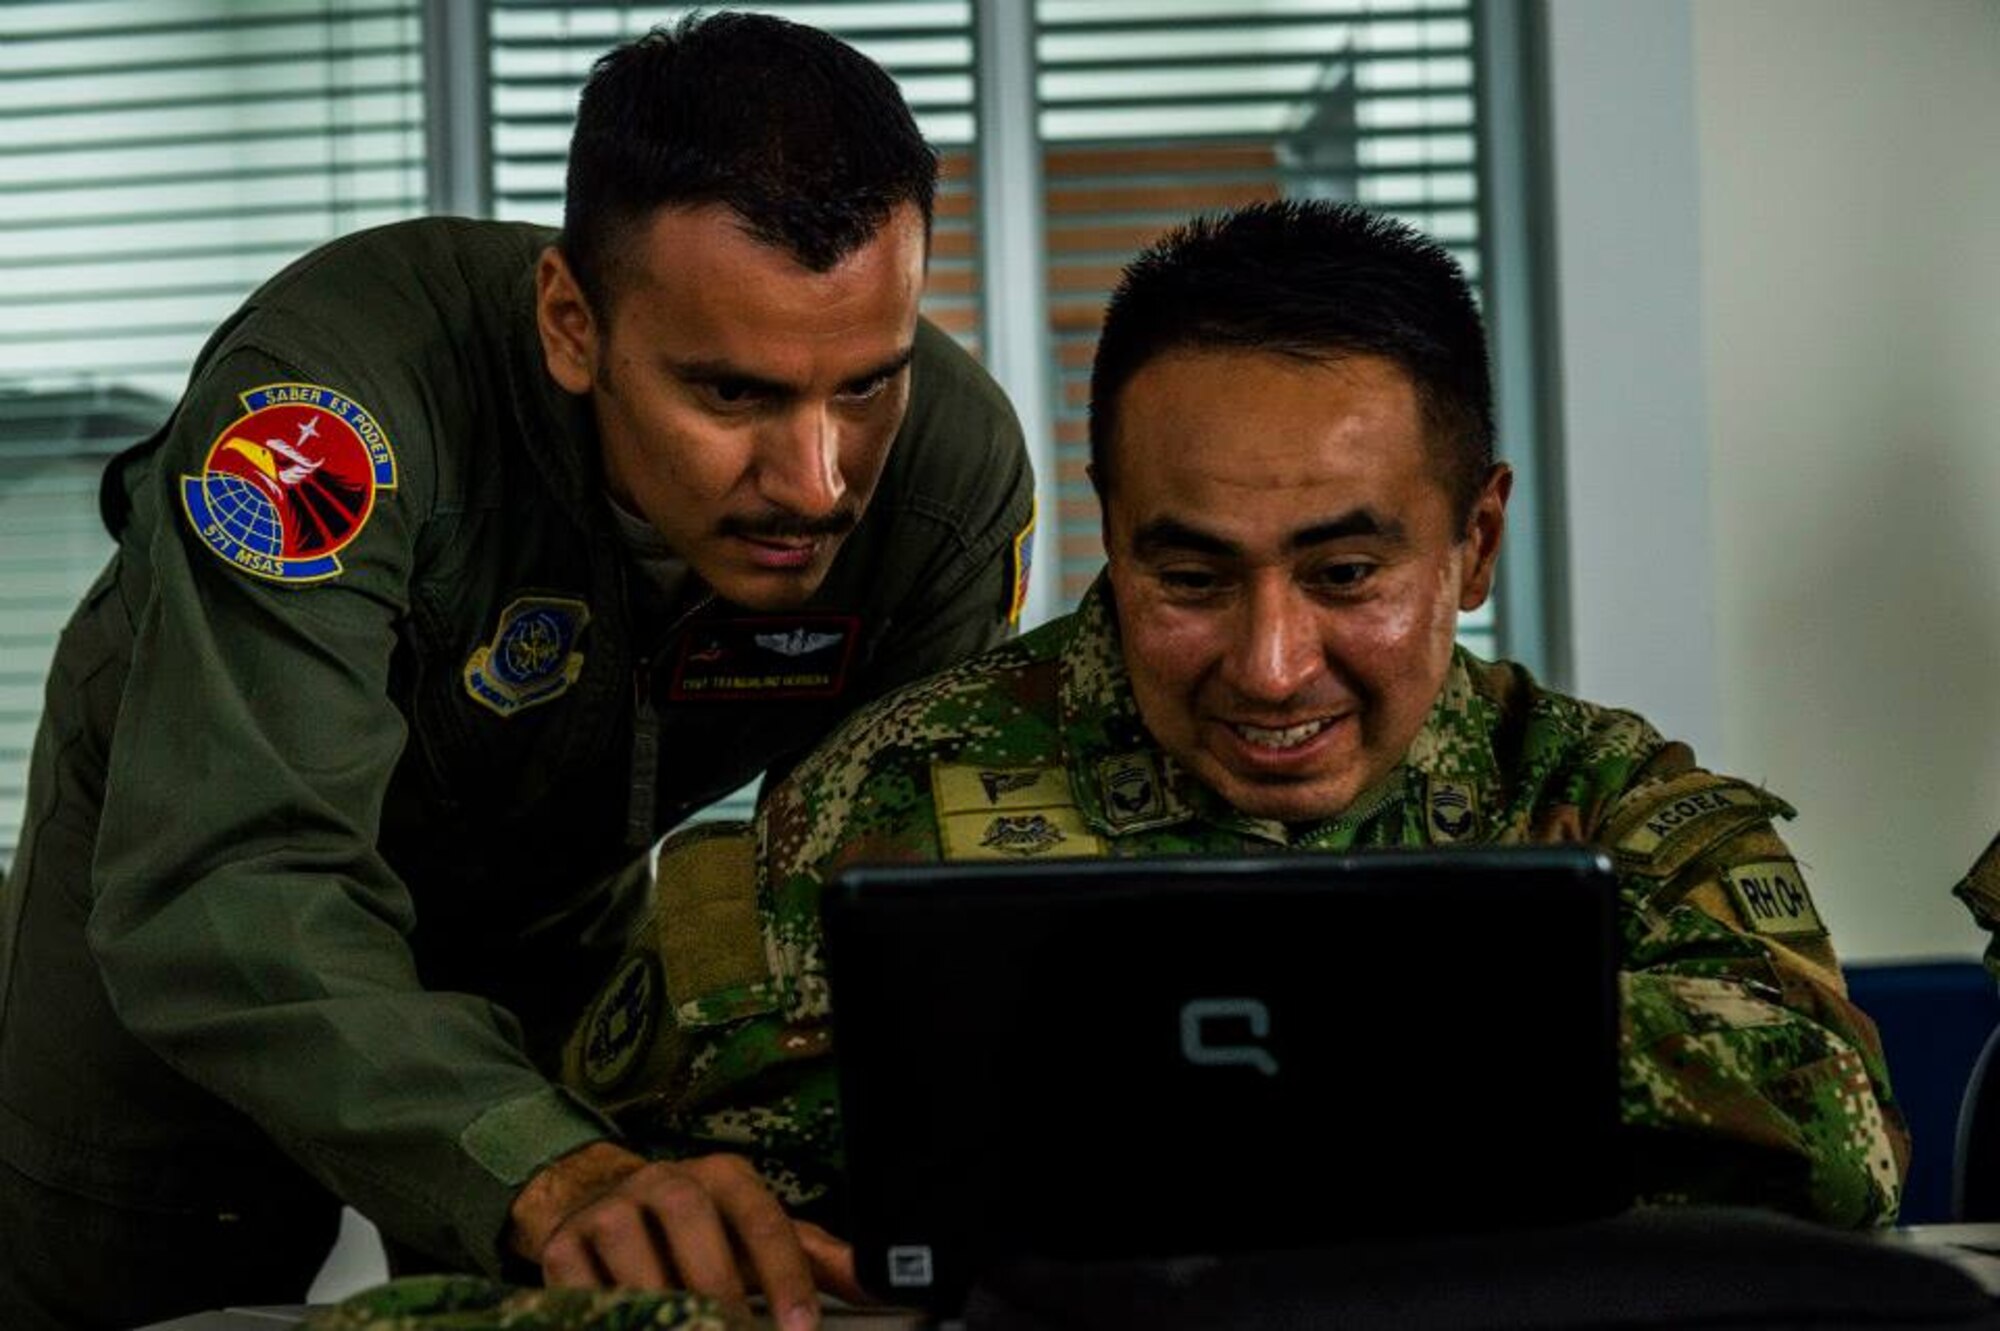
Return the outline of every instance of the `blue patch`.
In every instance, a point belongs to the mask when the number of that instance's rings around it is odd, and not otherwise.
[[[504,609],[492,640],[473,651],[462,675],[468,695],[503,718],[560,696],[578,680],[585,659],[575,646],[591,615],[585,602],[573,599],[531,596],[516,599]]]

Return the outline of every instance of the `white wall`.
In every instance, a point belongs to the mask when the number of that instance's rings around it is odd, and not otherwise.
[[[1848,959],[1973,955],[1986,940],[1947,892],[2000,824],[2000,69],[2000,5],[1988,0],[1910,0],[1830,4],[1820,0],[1550,0],[1549,15],[1569,506],[1586,516],[1604,476],[1644,477],[1653,507],[1632,524],[1582,516],[1571,531],[1580,693],[1634,704],[1665,721],[1712,680],[1711,765],[1766,782],[1802,810],[1787,830]],[[1652,427],[1663,405],[1641,395],[1622,433],[1616,401],[1641,347],[1664,347],[1671,382],[1703,404],[1680,440]],[[1620,278],[1586,228],[1630,215],[1635,197],[1662,257]],[[1594,172],[1591,154],[1617,142],[1658,155],[1657,180]],[[1648,570],[1703,569],[1699,604],[1659,595]],[[1597,569],[1640,576],[1636,610],[1618,611],[1590,580]],[[1698,359],[1690,386],[1683,342],[1692,306]],[[1705,477],[1700,501],[1662,475]],[[1682,167],[1693,144],[1694,189]],[[1637,455],[1664,444],[1671,460]]]

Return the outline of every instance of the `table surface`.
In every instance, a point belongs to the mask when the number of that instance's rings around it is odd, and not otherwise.
[[[314,1307],[306,1305],[222,1309],[193,1314],[143,1327],[137,1331],[275,1331],[300,1325]],[[868,1311],[848,1310],[828,1310],[821,1322],[826,1331],[914,1331],[925,1324],[918,1314],[902,1311]]]
[[[1972,1278],[1988,1295],[2000,1300],[2000,1223],[1909,1226],[1885,1232],[1882,1242],[1912,1246],[1953,1265]],[[299,1325],[312,1308],[304,1305],[233,1308],[195,1314],[135,1329],[139,1331],[271,1331]],[[869,1310],[829,1309],[823,1324],[830,1331],[914,1331],[926,1324],[920,1315],[902,1310]]]

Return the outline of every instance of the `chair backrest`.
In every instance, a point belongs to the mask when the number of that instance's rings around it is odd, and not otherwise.
[[[2000,1052],[2000,1028],[1991,1033],[1965,1088],[1957,1125],[1951,1216],[1962,1223],[2000,1221]]]
[[[1981,1060],[2000,1021],[2000,988],[1977,960],[1908,963],[1864,963],[1844,968],[1851,997],[1875,1022],[1881,1034],[1893,1088],[1908,1122],[1914,1152],[1900,1219],[1905,1224],[1947,1223],[1961,1214],[1954,1196],[1962,1145],[1962,1107],[1970,1107],[1980,1078],[1990,1070],[1996,1081],[1993,1104],[1985,1108],[1987,1126],[1977,1133],[1993,1156],[1976,1191],[1986,1213],[1966,1218],[2000,1219],[2000,1065],[2000,1057]]]

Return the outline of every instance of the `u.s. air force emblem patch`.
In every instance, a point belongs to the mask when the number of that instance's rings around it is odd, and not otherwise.
[[[516,599],[503,610],[493,639],[474,650],[463,669],[464,688],[473,699],[503,717],[558,697],[575,683],[583,668],[584,656],[575,646],[591,616],[585,602],[566,598],[530,596]]]
[[[396,463],[387,435],[367,410],[342,395],[319,385],[280,382],[240,394],[246,413],[222,430],[208,449],[201,476],[181,476],[183,509],[198,539],[221,558],[246,573],[281,583],[321,582],[343,572],[338,553],[361,532],[372,512],[379,491],[396,487]]]

